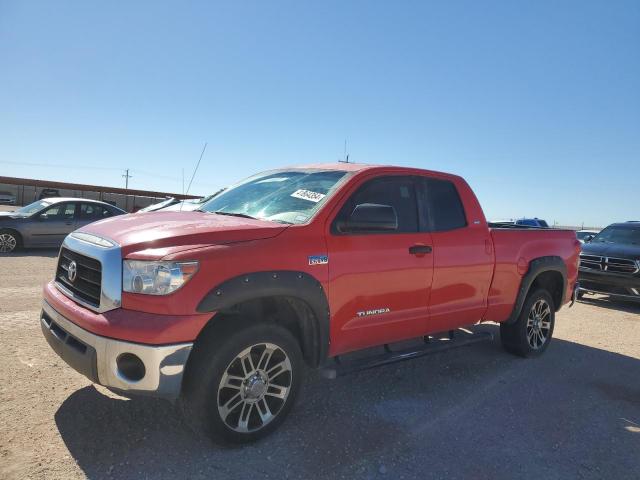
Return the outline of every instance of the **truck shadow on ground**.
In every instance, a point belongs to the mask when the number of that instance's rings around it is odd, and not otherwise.
[[[237,448],[221,448],[192,433],[182,422],[176,408],[164,401],[146,398],[129,400],[107,397],[91,385],[68,396],[55,415],[56,424],[71,455],[88,478],[288,478],[398,478],[457,477],[492,478],[593,477],[626,478],[640,471],[640,457],[628,454],[640,445],[640,360],[569,342],[555,339],[543,358],[522,360],[504,353],[497,340],[371,370],[329,381],[309,372],[295,409],[279,431],[256,444]],[[482,325],[475,329],[496,332],[495,325]]]

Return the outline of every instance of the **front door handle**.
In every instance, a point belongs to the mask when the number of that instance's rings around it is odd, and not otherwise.
[[[413,255],[424,255],[432,252],[432,247],[427,245],[414,245],[410,247],[409,248],[409,253]]]

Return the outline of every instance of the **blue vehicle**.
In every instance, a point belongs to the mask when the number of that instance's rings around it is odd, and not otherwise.
[[[549,228],[549,226],[546,221],[542,219],[534,218],[526,219],[528,218],[522,218],[524,219],[519,219],[515,221],[515,225],[526,226],[541,228]]]

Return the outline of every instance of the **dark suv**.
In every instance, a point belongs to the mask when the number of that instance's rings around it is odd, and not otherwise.
[[[41,191],[41,192],[38,198],[40,200],[42,200],[48,198],[60,197],[61,196],[59,190],[51,188],[46,188]]]
[[[631,221],[624,223],[616,223],[607,227],[584,244],[580,258],[579,280],[580,286],[579,297],[586,293],[593,293],[604,294],[617,299],[640,301],[640,221]]]

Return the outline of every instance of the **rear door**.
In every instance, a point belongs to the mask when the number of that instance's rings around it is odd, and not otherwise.
[[[55,246],[61,244],[66,236],[75,229],[75,220],[76,202],[60,202],[49,207],[39,214],[31,217],[27,229],[27,233],[32,240],[29,244],[40,246]]]
[[[424,177],[421,182],[420,196],[422,204],[428,207],[423,209],[424,221],[430,230],[433,249],[433,279],[430,300],[429,332],[443,331],[474,323],[480,320],[484,314],[494,263],[492,243],[486,222],[467,218],[464,206],[459,192],[455,184],[447,179]]]
[[[100,204],[89,202],[82,202],[80,205],[80,209],[78,214],[78,218],[76,224],[76,229],[84,226],[90,223],[109,217],[113,215],[112,210]]]
[[[427,325],[429,296],[432,273],[432,255],[424,252],[431,248],[431,237],[430,232],[420,232],[416,190],[416,176],[380,176],[360,183],[342,206],[332,222],[331,232],[327,235],[330,283],[328,295],[332,314],[331,335],[331,355],[422,335]],[[381,233],[340,233],[336,231],[336,223],[349,216],[356,206],[368,203],[392,206],[398,215],[398,227],[396,231]]]

